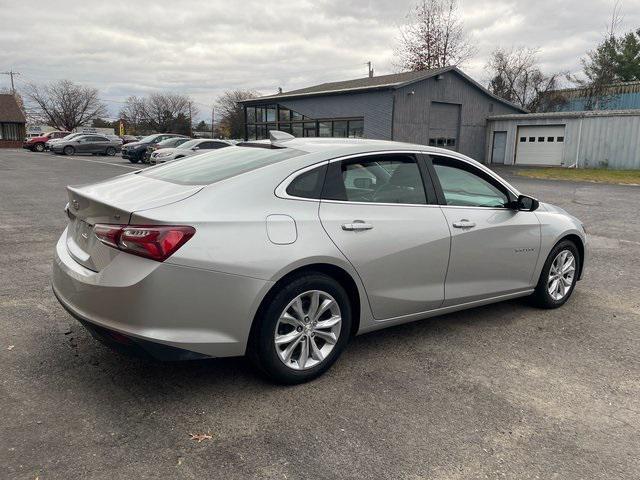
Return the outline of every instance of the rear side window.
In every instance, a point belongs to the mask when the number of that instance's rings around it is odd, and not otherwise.
[[[142,171],[141,175],[175,183],[191,185],[206,185],[282,161],[305,154],[306,152],[290,148],[277,149],[259,148],[252,148],[248,146],[234,146],[236,147],[223,148],[168,163],[161,166]]]
[[[426,204],[427,200],[421,174],[415,158],[411,155],[372,155],[344,161],[331,163],[328,169],[322,196],[324,199],[354,202],[412,204]]]
[[[296,177],[287,187],[286,192],[288,195],[298,197],[312,199],[318,199],[320,198],[325,177],[327,166],[323,165],[303,173]]]

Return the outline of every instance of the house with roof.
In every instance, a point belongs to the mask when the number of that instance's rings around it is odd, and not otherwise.
[[[369,77],[327,83],[253,99],[242,102],[245,112],[245,136],[247,140],[268,138],[269,130],[281,130],[299,137],[338,137],[383,139],[437,146],[461,152],[480,161],[485,161],[487,118],[491,116],[524,113],[523,109],[496,96],[459,69],[452,67]]]
[[[25,127],[26,123],[25,117],[13,94],[0,94],[0,148],[20,148],[26,135]]]

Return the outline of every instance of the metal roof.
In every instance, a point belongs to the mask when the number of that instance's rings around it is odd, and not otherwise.
[[[581,111],[544,112],[524,114],[513,114],[490,116],[487,120],[519,120],[553,118],[561,119],[566,118],[606,117],[609,116],[640,116],[640,110],[637,109],[633,110],[603,110]]]
[[[449,72],[454,72],[489,96],[516,109],[526,112],[526,110],[493,94],[480,84],[453,65],[441,68],[406,72],[393,74],[326,83],[304,88],[267,96],[259,97],[238,102],[247,105],[288,99],[349,93],[356,93],[379,90],[396,89]]]
[[[0,122],[27,123],[23,113],[17,103],[16,100],[12,94],[0,94]]]

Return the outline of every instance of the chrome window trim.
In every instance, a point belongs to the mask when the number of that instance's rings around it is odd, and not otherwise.
[[[380,151],[376,151],[351,154],[321,161],[312,165],[305,167],[294,172],[285,178],[276,188],[274,192],[277,197],[284,199],[303,201],[344,204],[370,205],[393,206],[403,206],[422,207],[426,206],[437,207],[440,205],[427,203],[423,204],[386,203],[376,202],[370,202],[348,201],[320,199],[313,199],[289,195],[286,190],[291,182],[300,175],[305,173],[324,164],[328,165],[336,162],[348,160],[355,158],[385,154],[411,154],[416,155],[425,153],[424,151],[416,150],[384,150]]]

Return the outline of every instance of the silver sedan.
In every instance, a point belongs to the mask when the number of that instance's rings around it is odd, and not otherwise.
[[[536,306],[553,309],[566,303],[582,274],[586,259],[586,234],[581,222],[564,211],[523,194],[483,165],[461,154],[433,147],[372,140],[294,138],[281,132],[271,132],[271,141],[244,143],[87,186],[68,187],[68,226],[56,245],[52,287],[61,304],[99,339],[114,347],[166,360],[249,355],[261,371],[281,384],[303,382],[322,374],[334,363],[352,336],[398,324],[527,295]]]
[[[205,153],[209,151],[231,146],[233,144],[229,141],[224,140],[198,139],[193,139],[172,148],[161,148],[152,152],[150,158],[150,164],[156,164],[163,163],[168,161]]]

